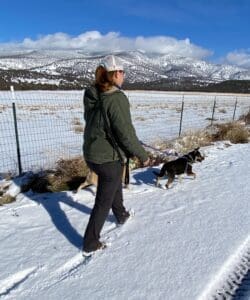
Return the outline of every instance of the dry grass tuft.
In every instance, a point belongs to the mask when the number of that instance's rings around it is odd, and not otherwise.
[[[84,127],[81,125],[75,125],[73,128],[74,132],[77,133],[83,133],[84,131]]]
[[[223,114],[227,113],[226,109],[225,108],[221,108],[217,111],[219,111],[219,113],[223,113]]]
[[[0,206],[5,205],[3,204],[8,204],[14,202],[16,199],[13,197],[7,194],[3,194],[5,195],[0,196]]]
[[[211,145],[212,142],[219,141],[228,140],[232,143],[248,143],[249,139],[249,132],[247,128],[242,124],[238,122],[228,122],[230,123],[218,124],[209,127],[204,130],[194,131],[195,132],[189,131],[184,135],[174,140],[170,141],[158,141],[154,146],[161,151],[168,149],[174,149],[178,153],[187,153],[198,147],[202,147],[206,146]]]
[[[84,157],[75,157],[77,158],[69,159],[61,159],[57,161],[56,166],[56,174],[65,177],[71,177],[80,176],[84,176],[86,175],[87,167],[86,163],[83,158]]]
[[[35,175],[33,180],[30,184],[29,188],[36,192],[42,193],[45,192],[56,192],[68,190],[73,190],[77,189],[80,184],[85,180],[88,170],[88,168],[83,158],[82,157],[78,157],[73,159],[61,159],[57,162],[56,166],[55,171],[49,171],[42,173],[44,174],[39,174]]]
[[[187,153],[195,149],[196,148],[211,145],[212,140],[210,135],[209,134],[206,130],[199,130],[197,131],[190,131],[185,134],[174,141],[173,144],[174,149],[179,153]]]
[[[73,126],[73,130],[77,133],[83,133],[84,131],[84,127],[80,119],[76,117],[74,118],[73,118],[72,122]]]
[[[167,150],[174,155],[185,154],[193,150],[198,147],[201,147],[211,145],[212,139],[210,135],[207,131],[208,130],[199,130],[197,131],[190,131],[180,137],[176,139],[170,140],[160,140],[154,143],[154,146],[155,150],[163,153]],[[160,163],[165,162],[169,160],[171,155],[158,155],[156,158],[157,164],[158,162]],[[154,152],[153,157],[155,154]]]
[[[238,122],[231,122],[223,124],[218,124],[214,125],[215,133],[212,134],[212,137],[213,141],[228,140],[232,143],[236,144],[237,143],[248,143],[249,139],[249,133],[246,127],[240,123]]]
[[[153,146],[156,150],[163,151],[167,149],[171,149],[173,146],[173,145],[172,141],[168,140],[158,140],[156,141],[155,141]]]

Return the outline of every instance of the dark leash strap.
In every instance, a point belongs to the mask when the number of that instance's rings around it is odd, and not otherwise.
[[[125,186],[129,185],[130,181],[129,166],[129,159],[128,157],[125,165],[125,175],[124,182]]]

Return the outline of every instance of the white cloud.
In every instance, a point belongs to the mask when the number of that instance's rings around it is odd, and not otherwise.
[[[226,62],[230,64],[239,66],[240,67],[250,68],[250,49],[246,49],[248,50],[237,50],[233,52],[228,53],[226,57]]]
[[[208,56],[212,55],[212,52],[199,46],[192,44],[189,39],[179,40],[175,38],[166,36],[143,37],[143,36],[132,38],[120,36],[120,34],[116,32],[110,32],[103,35],[97,31],[89,31],[74,37],[64,33],[57,33],[44,36],[39,36],[37,39],[33,40],[29,38],[25,38],[21,43],[12,43],[0,44],[1,47],[5,49],[13,49],[17,48],[26,49],[80,49],[87,52],[114,51],[131,50],[135,50],[139,49],[147,52],[151,52],[163,54],[173,54],[201,59]]]
[[[157,36],[155,37],[147,37],[149,38],[141,37],[137,37],[135,40],[135,47],[147,51],[151,52],[155,52],[163,54],[175,54],[187,57],[199,58],[200,59],[212,55],[212,52],[199,46],[193,45],[187,37],[185,40],[178,40],[174,38],[170,37],[162,36]]]

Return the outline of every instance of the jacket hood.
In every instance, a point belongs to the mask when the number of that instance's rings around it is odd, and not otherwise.
[[[120,91],[120,90],[118,87],[114,86],[109,90],[103,93],[98,94],[97,90],[95,86],[92,86],[88,88],[85,90],[84,98],[85,100],[85,105],[90,109],[96,106],[100,100],[99,99],[99,94],[104,100],[106,95],[109,95],[115,92]]]
[[[89,108],[94,107],[99,101],[99,96],[97,92],[97,89],[93,86],[90,87],[85,90],[84,98],[85,100],[85,105]]]

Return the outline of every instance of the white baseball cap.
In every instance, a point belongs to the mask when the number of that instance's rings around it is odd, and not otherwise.
[[[100,65],[104,67],[107,71],[108,72],[115,71],[119,71],[119,70],[123,71],[124,70],[123,65],[120,58],[117,57],[113,55],[109,55],[105,57],[104,57]]]

